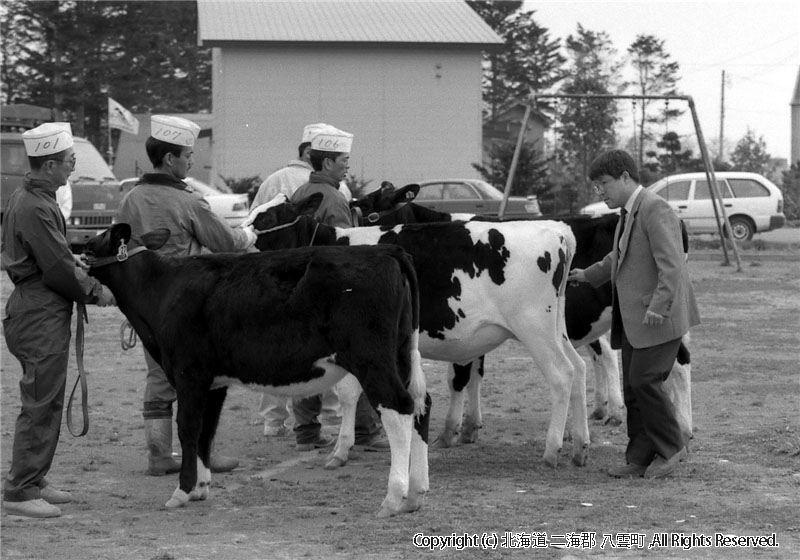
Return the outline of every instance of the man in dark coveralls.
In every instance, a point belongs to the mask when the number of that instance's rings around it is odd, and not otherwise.
[[[38,518],[57,517],[62,513],[57,505],[70,502],[71,494],[49,487],[45,477],[52,465],[60,433],[69,357],[70,327],[73,303],[92,303],[104,306],[115,304],[111,292],[86,273],[79,257],[72,254],[66,238],[66,223],[56,200],[56,190],[65,183],[76,165],[70,123],[46,123],[22,134],[31,170],[25,177],[23,185],[12,194],[5,214],[2,235],[2,261],[14,286],[7,303],[3,324],[5,337],[10,351],[22,364],[22,378],[20,385],[21,411],[16,421],[11,465],[5,481],[3,503],[7,514]]]

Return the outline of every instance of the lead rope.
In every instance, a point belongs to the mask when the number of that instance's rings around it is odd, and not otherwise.
[[[121,346],[123,351],[127,351],[133,348],[136,344],[137,336],[135,331],[130,323],[126,320],[121,324],[120,329],[120,334]]]
[[[77,320],[75,344],[75,348],[78,371],[78,376],[72,390],[68,401],[67,410],[67,424],[70,434],[75,437],[83,437],[88,431],[89,426],[88,405],[88,384],[86,378],[86,373],[83,360],[84,350],[84,324],[89,322],[85,304],[77,303]],[[79,383],[81,387],[82,401],[81,405],[83,424],[82,430],[78,434],[73,430],[72,409],[74,396]]]

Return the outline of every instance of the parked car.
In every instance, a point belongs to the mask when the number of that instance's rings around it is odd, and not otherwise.
[[[753,239],[753,234],[781,228],[785,223],[783,195],[779,188],[766,178],[758,174],[745,172],[716,172],[714,173],[734,238],[738,241]],[[665,199],[685,223],[690,234],[717,233],[718,229],[706,174],[701,172],[668,176],[646,187]],[[613,212],[617,213],[619,209],[610,210],[604,201],[588,205],[581,209],[581,213],[596,216]]]
[[[76,158],[76,165],[68,181],[72,204],[67,221],[67,238],[74,252],[79,252],[87,241],[111,225],[121,199],[120,184],[100,153],[88,140],[75,136],[73,148]],[[0,191],[2,195],[2,204],[0,208],[0,223],[10,195],[23,183],[23,177],[29,170],[27,156],[21,134],[14,132],[1,132],[0,143],[2,149],[0,167],[1,174]]]
[[[473,179],[446,179],[424,181],[420,182],[420,190],[414,202],[438,211],[449,213],[466,213],[480,215],[497,216],[503,196],[503,192],[485,181]],[[509,197],[504,217],[509,218],[532,217],[541,215],[538,202],[535,196],[526,197]]]
[[[249,200],[247,194],[224,193],[213,187],[197,179],[188,176],[184,181],[193,189],[206,199],[213,211],[233,227],[240,225],[248,216],[249,212]],[[127,193],[139,180],[138,178],[128,178],[121,181],[123,193]]]

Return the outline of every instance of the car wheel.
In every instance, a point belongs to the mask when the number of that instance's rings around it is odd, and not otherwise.
[[[751,240],[755,232],[755,228],[747,218],[739,217],[729,219],[733,238],[737,241]]]

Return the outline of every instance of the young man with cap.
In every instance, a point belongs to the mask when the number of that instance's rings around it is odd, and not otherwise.
[[[167,227],[171,234],[166,244],[156,252],[162,255],[183,256],[200,254],[204,250],[215,252],[240,252],[250,249],[257,239],[251,228],[232,228],[221,218],[212,212],[207,201],[184,182],[193,163],[193,147],[201,128],[194,122],[176,116],[152,115],[151,120],[151,134],[144,145],[155,172],[145,174],[121,202],[117,218],[117,222],[130,224],[134,239],[151,230]],[[181,465],[172,459],[172,423],[173,403],[177,397],[163,370],[152,356],[144,350],[147,373],[143,407],[143,414],[148,452],[148,474],[156,476],[178,471]],[[238,460],[216,455],[212,452],[210,469],[214,472],[226,472],[238,467]]]
[[[612,313],[611,346],[622,351],[623,389],[627,415],[628,441],[625,464],[609,469],[608,475],[618,478],[660,478],[670,475],[687,455],[686,445],[676,419],[674,409],[663,388],[677,355],[682,336],[700,322],[684,253],[679,219],[666,200],[641,187],[635,160],[624,150],[612,150],[597,157],[590,165],[589,177],[610,208],[621,208],[621,218],[615,234],[614,249],[601,261],[585,269],[574,269],[569,274],[569,281],[588,282],[595,286],[612,282]]]
[[[52,465],[60,433],[69,357],[70,327],[73,303],[93,303],[103,306],[115,304],[111,292],[86,273],[80,258],[72,254],[66,238],[66,224],[56,199],[56,190],[66,183],[76,164],[70,123],[46,123],[22,134],[30,168],[22,186],[11,195],[5,215],[2,234],[2,262],[14,286],[7,302],[3,325],[8,348],[22,365],[22,379],[20,383],[21,411],[16,421],[11,464],[4,486],[3,502],[6,513],[35,518],[58,517],[61,510],[55,505],[71,502],[70,493],[50,488],[45,478]]]
[[[314,170],[306,183],[297,188],[291,198],[295,202],[306,198],[315,193],[322,193],[323,197],[322,203],[314,215],[315,219],[330,226],[348,228],[354,226],[348,200],[339,190],[339,186],[347,174],[353,135],[328,125],[322,125],[313,132],[309,160]],[[323,446],[329,443],[320,431],[321,426],[316,418],[320,412],[321,401],[318,395],[302,399],[295,398],[292,402],[296,423],[294,430],[298,449],[303,449]],[[355,434],[355,444],[374,450],[388,449],[388,442],[385,438],[379,418],[363,392],[357,404]]]
[[[316,123],[305,126],[298,149],[299,159],[291,160],[288,165],[274,172],[263,181],[251,205],[252,209],[270,201],[280,194],[291,197],[297,188],[308,182],[313,169],[310,162],[311,141],[318,131],[329,126],[324,123]],[[264,419],[264,436],[282,436],[288,434],[293,424],[291,405],[292,399],[266,394],[262,394],[258,414]],[[338,414],[338,400],[333,390],[327,390],[322,397],[323,415],[334,419]],[[338,188],[348,201],[353,197],[345,181],[341,181]]]

